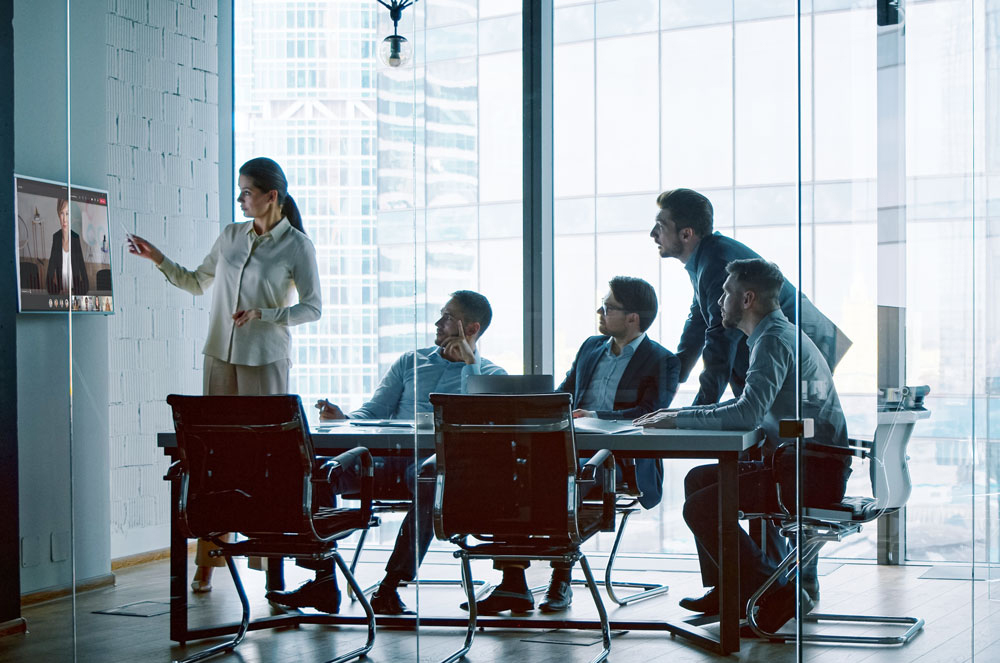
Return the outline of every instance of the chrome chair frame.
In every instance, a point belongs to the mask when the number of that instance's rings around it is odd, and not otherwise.
[[[402,497],[397,500],[390,498],[374,500],[372,504],[373,516],[372,526],[381,526],[381,520],[377,514],[406,512],[410,507],[411,500]],[[446,587],[463,586],[463,580],[419,578],[400,581],[399,586],[436,587]],[[362,553],[369,529],[365,529],[360,532],[349,567],[354,574]],[[492,589],[493,585],[483,580],[476,580],[472,582],[479,587],[476,593],[477,599]],[[380,582],[376,582],[364,588],[361,593],[366,596],[373,594],[379,586]],[[347,594],[350,600],[355,602],[357,594],[352,588],[348,587]],[[351,500],[358,499],[357,494],[349,494],[341,497]],[[415,481],[435,481],[431,477],[422,478],[418,475]]]
[[[812,612],[802,617],[805,622],[816,624],[826,622],[877,624],[907,627],[902,633],[891,635],[845,635],[810,633],[797,638],[795,634],[766,632],[756,622],[755,607],[761,597],[781,578],[792,579],[797,565],[803,565],[817,557],[822,546],[829,541],[837,541],[861,531],[863,525],[904,506],[911,492],[906,450],[915,422],[931,415],[921,404],[901,402],[878,411],[879,420],[873,441],[850,440],[851,446],[846,448],[807,442],[807,448],[833,454],[846,454],[871,460],[870,473],[874,497],[845,497],[841,503],[822,507],[802,507],[800,524],[781,499],[781,491],[778,485],[778,502],[782,513],[750,514],[778,521],[782,535],[793,536],[797,533],[803,542],[798,561],[794,547],[774,572],[750,598],[747,604],[747,622],[752,631],[760,637],[779,642],[796,641],[818,643],[902,646],[909,642],[924,626],[923,618],[821,613]],[[774,451],[776,455],[794,443],[787,443]]]
[[[637,506],[641,493],[636,480],[634,459],[627,458],[620,461],[623,468],[623,484],[618,487],[618,498],[615,509],[621,515],[616,534],[605,568],[604,584],[607,595],[616,605],[623,606],[653,598],[669,592],[669,585],[664,584],[629,581],[612,581],[613,568],[629,519],[643,509]],[[615,587],[630,588],[640,590],[620,598],[615,591]],[[573,579],[572,584],[587,585],[586,579]],[[545,586],[533,589],[533,591],[544,590]]]

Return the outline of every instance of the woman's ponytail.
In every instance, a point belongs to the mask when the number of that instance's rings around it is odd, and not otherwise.
[[[290,194],[286,194],[281,210],[282,214],[287,218],[291,226],[297,230],[305,234],[300,213],[296,203]]]

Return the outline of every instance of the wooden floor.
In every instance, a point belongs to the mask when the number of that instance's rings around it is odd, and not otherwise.
[[[926,663],[1000,660],[1000,586],[982,582],[920,579],[927,567],[882,567],[861,564],[825,565],[831,571],[822,577],[821,609],[825,612],[857,611],[869,614],[922,616],[926,621],[925,630],[902,649],[806,645],[803,659],[817,663]],[[168,601],[168,569],[163,561],[119,571],[116,586],[80,594],[76,597],[75,644],[72,601],[64,598],[24,609],[30,633],[0,638],[0,662],[88,661],[154,663],[179,659],[208,645],[211,641],[193,642],[183,648],[168,640],[168,615],[147,618],[93,613],[138,601]],[[279,661],[323,661],[363,643],[366,629],[356,627],[304,626],[287,630],[250,632],[235,653],[214,660],[251,663]],[[538,663],[586,663],[599,651],[598,636],[591,632],[562,632],[548,636],[565,640],[564,644],[531,642],[548,634],[542,630],[478,632],[468,662],[512,661]],[[691,560],[677,560],[678,571],[666,571],[670,561],[635,558],[620,561],[631,577],[669,583],[671,590],[666,596],[632,606],[610,610],[612,618],[679,618],[691,616],[676,605],[679,598],[702,593]],[[424,629],[418,635],[411,631],[380,629],[369,659],[372,663],[439,661],[460,647],[465,633],[460,629]],[[691,663],[721,659],[693,645],[662,633],[631,632],[615,636],[609,661]],[[212,594],[191,596],[190,620],[193,625],[235,620],[239,613],[238,601],[225,569],[219,569]],[[430,588],[419,591],[404,589],[403,599],[426,614],[459,615],[460,589]],[[741,651],[728,660],[779,663],[796,659],[795,645],[743,640]],[[449,555],[431,552],[421,571],[428,577],[458,577],[458,570]],[[268,614],[269,606],[263,599],[262,574],[250,571],[242,574],[256,616]],[[577,588],[571,614],[591,618],[596,614],[586,589]],[[381,566],[375,558],[358,571],[363,585],[379,579]],[[547,566],[529,568],[530,582],[542,584],[547,580]],[[287,564],[290,585],[309,577],[308,573]],[[492,579],[495,572],[485,566],[474,568],[475,577]],[[356,604],[347,604],[344,610],[360,612]],[[600,568],[604,560],[595,557],[591,563]]]

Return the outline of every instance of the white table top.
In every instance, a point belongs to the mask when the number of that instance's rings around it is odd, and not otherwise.
[[[626,451],[638,453],[677,452],[703,451],[707,452],[742,451],[754,446],[763,438],[763,431],[722,431],[645,429],[641,432],[629,434],[605,434],[576,432],[575,439],[578,450],[591,451],[606,448],[612,451]],[[339,424],[326,424],[312,428],[313,442],[317,449],[335,446],[345,435],[356,439],[356,443],[373,448],[413,448],[415,444],[419,450],[432,451],[434,443],[434,435],[432,430],[421,430],[414,436],[414,428],[362,426]]]
[[[629,434],[576,433],[575,438],[578,451],[594,451],[605,448],[615,452],[627,452],[638,456],[703,452],[709,453],[743,451],[756,445],[763,437],[763,431],[726,431],[645,429],[641,432]],[[434,452],[434,432],[428,429],[417,432],[411,427],[355,426],[340,422],[310,427],[316,452],[325,453],[333,449],[347,449],[361,444],[373,450],[414,450],[424,452]],[[173,432],[158,433],[158,446],[167,449],[176,447],[176,438]]]

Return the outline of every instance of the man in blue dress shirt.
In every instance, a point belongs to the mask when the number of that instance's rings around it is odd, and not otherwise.
[[[370,400],[347,415],[337,406],[324,400],[316,404],[322,419],[392,419],[413,420],[416,413],[433,412],[429,399],[429,393],[465,393],[469,375],[506,374],[503,369],[480,356],[476,343],[491,323],[492,311],[487,299],[479,293],[463,290],[452,293],[436,323],[435,346],[406,352],[395,361],[379,384]],[[386,568],[387,576],[404,580],[413,578],[418,560],[422,559],[433,536],[430,513],[433,503],[433,485],[420,481],[417,502],[420,506],[420,513],[412,507],[405,517]],[[316,567],[318,577],[294,591],[273,591],[266,593],[269,600],[292,607],[313,607],[331,614],[339,610],[340,596],[332,561]],[[409,498],[414,495],[415,471],[418,462],[409,453],[398,457],[376,457],[375,476],[376,494],[399,494],[399,487]],[[359,484],[355,468],[350,468],[340,475],[334,494],[356,492]],[[382,614],[402,614],[408,612],[393,591],[396,604],[385,606],[386,599],[373,597],[372,604],[380,606]],[[420,469],[421,474],[433,473],[433,466]],[[415,560],[414,550],[418,545],[420,550]]]
[[[816,440],[829,446],[848,447],[846,422],[826,358],[808,337],[802,337],[798,357],[795,349],[800,334],[780,310],[779,295],[784,279],[776,266],[759,258],[730,261],[719,304],[722,326],[746,335],[750,354],[744,387],[737,398],[723,403],[656,412],[636,420],[636,424],[653,427],[728,430],[765,429],[765,448],[773,451],[779,443],[779,421],[798,418],[797,407],[801,408],[801,418],[814,421]],[[693,468],[685,479],[687,493],[683,515],[696,540],[704,585],[711,588],[704,597],[680,601],[684,608],[715,615],[719,610],[717,553],[719,537],[717,465],[707,465]],[[761,461],[740,461],[738,509],[751,513],[778,511],[776,483],[780,484],[785,505],[794,510],[795,482],[795,450],[774,459],[772,467]],[[836,504],[843,498],[850,467],[850,457],[815,453],[804,456],[802,487],[804,503],[814,505]],[[776,569],[777,563],[763,552],[747,533],[739,529],[740,598],[743,605]],[[762,599],[757,620],[763,630],[774,632],[790,619],[795,609],[795,586],[781,578]],[[812,599],[804,595],[805,612],[812,608]]]
[[[679,363],[674,355],[645,334],[657,315],[657,300],[654,288],[642,279],[618,276],[609,281],[609,290],[598,310],[600,335],[590,337],[584,342],[558,391],[571,393],[576,407],[572,416],[619,420],[630,420],[669,405],[678,387]],[[478,614],[489,615],[503,611],[524,612],[534,609],[533,598],[527,587],[524,570],[527,563],[496,563],[503,572],[503,581],[490,595],[477,603]],[[660,459],[637,459],[634,464],[641,505],[648,509],[658,504],[662,495],[663,467]],[[539,608],[543,612],[561,612],[571,604],[570,564],[552,563],[553,571],[548,590]],[[622,472],[621,459],[616,459],[619,484]]]
[[[651,235],[658,247],[661,257],[677,259],[684,264],[693,288],[693,299],[677,350],[680,361],[680,380],[686,381],[700,356],[704,363],[693,405],[707,405],[719,402],[728,384],[735,398],[744,390],[749,359],[749,349],[744,335],[735,328],[727,328],[723,325],[719,303],[727,276],[726,267],[730,261],[762,258],[756,252],[736,240],[713,231],[714,220],[712,203],[703,195],[690,189],[679,188],[661,193],[657,198],[659,210]],[[832,372],[852,342],[803,295],[801,299],[800,320],[802,330],[815,344]],[[789,321],[795,321],[796,288],[784,280],[779,295],[780,308]],[[814,561],[802,569],[803,589],[816,601],[819,596],[819,585]],[[768,555],[779,561],[787,550],[787,544],[774,528],[767,528]],[[685,485],[685,494],[698,487]]]

